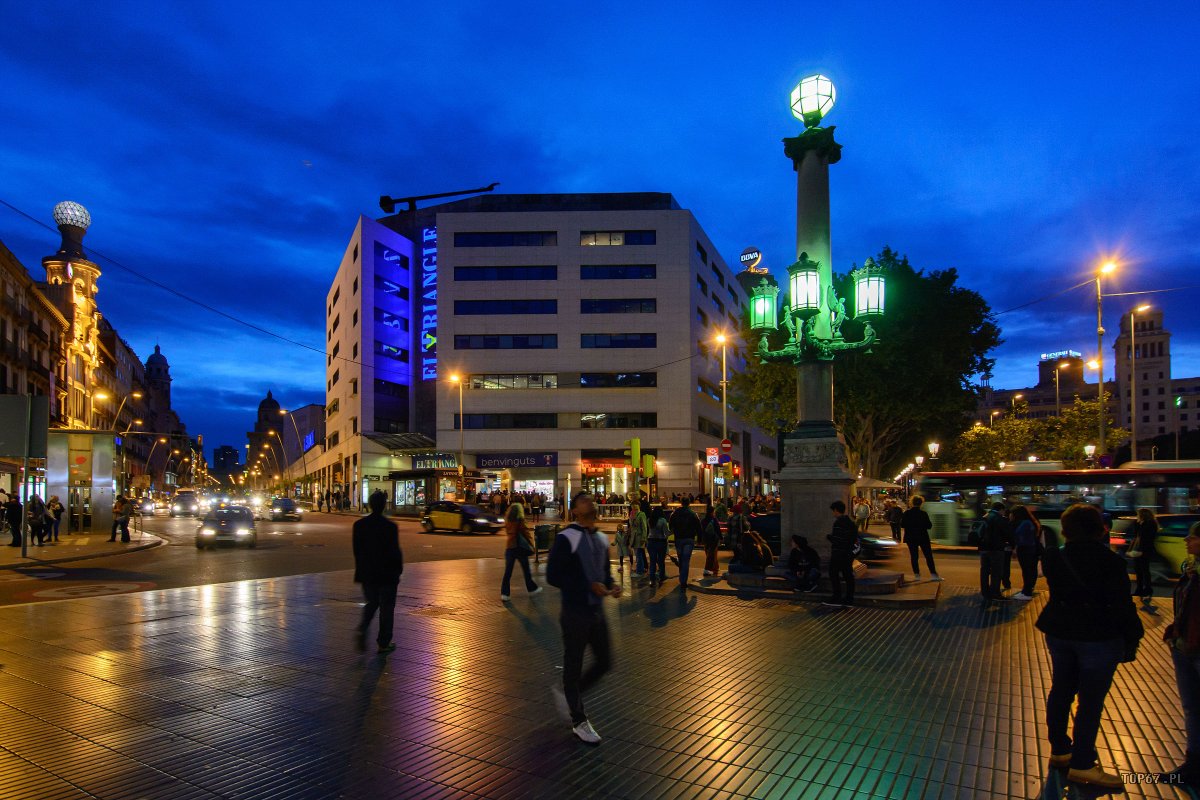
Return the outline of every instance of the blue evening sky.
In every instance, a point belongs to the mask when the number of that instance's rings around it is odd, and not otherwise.
[[[819,70],[834,79],[840,95],[830,119],[846,149],[831,173],[835,269],[843,271],[889,244],[926,269],[953,267],[1000,312],[1086,279],[1098,261],[1113,254],[1123,262],[1112,291],[1182,287],[1200,283],[1200,150],[1195,146],[1200,77],[1195,58],[1200,6],[1193,2],[879,3],[543,3],[19,3],[8,0],[0,31],[0,198],[46,220],[59,199],[81,201],[94,216],[86,244],[189,295],[320,350],[324,295],[359,212],[378,217],[377,196],[443,192],[500,181],[504,192],[669,191],[693,211],[732,265],[745,245],[759,245],[776,271],[793,259],[794,182],[779,139],[798,130],[785,101],[796,79]],[[96,257],[102,267],[101,308],[144,359],[158,341],[172,364],[176,405],[191,431],[205,433],[206,444],[239,446],[268,387],[287,407],[323,400],[323,358],[198,309]],[[996,387],[1032,384],[1039,352],[1071,348],[1094,356],[1094,297],[1085,288],[999,319],[1006,342],[997,352]],[[1200,376],[1196,289],[1155,296],[1174,334],[1175,376]],[[37,276],[58,238],[0,206],[0,237]],[[1106,304],[1109,331],[1133,299],[1113,298]]]

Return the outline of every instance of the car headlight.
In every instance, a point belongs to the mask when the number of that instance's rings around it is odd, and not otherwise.
[[[246,536],[250,534],[250,530],[246,528],[239,528],[235,530],[235,536]]]
[[[481,524],[490,524],[490,520],[486,518],[482,517],[478,517],[474,519],[474,523]]]
[[[200,532],[201,536],[214,536],[216,532],[215,529],[209,528],[202,528]]]
[[[172,510],[179,511],[183,510],[181,506],[179,505],[175,505]]]

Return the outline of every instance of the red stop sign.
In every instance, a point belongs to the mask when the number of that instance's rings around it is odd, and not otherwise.
[[[727,454],[731,453],[733,445],[732,441],[728,439],[723,439],[720,444],[720,449],[723,454]]]

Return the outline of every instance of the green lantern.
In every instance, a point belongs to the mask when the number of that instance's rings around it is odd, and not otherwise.
[[[836,99],[836,93],[832,80],[822,75],[818,74],[803,78],[791,92],[790,104],[793,116],[802,121],[806,128],[816,128],[831,109]]]
[[[818,262],[809,260],[806,253],[801,253],[799,260],[788,267],[790,299],[790,310],[796,315],[806,318],[815,314],[819,311],[821,303],[821,282]]]
[[[779,287],[769,282],[764,278],[757,286],[753,287],[750,308],[751,326],[752,330],[774,330],[777,326],[777,302]]]
[[[872,259],[868,258],[862,267],[855,270],[850,275],[855,287],[855,317],[883,316],[885,304],[885,284],[884,269],[876,264]]]

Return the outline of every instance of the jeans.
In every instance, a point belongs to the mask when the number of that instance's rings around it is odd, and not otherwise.
[[[560,618],[564,644],[563,669],[563,688],[571,713],[572,725],[578,725],[587,719],[581,693],[592,686],[611,667],[611,653],[606,621],[601,606],[590,606],[584,607],[564,606]],[[594,660],[587,672],[583,673],[583,661],[585,649],[591,645]]]
[[[901,539],[901,526],[899,522],[895,522],[890,523],[892,538],[898,543]]]
[[[820,577],[820,569],[813,567],[799,572],[789,573],[788,577],[792,582],[796,590],[807,592],[816,588],[819,583]]]
[[[832,599],[835,603],[839,602],[852,603],[854,598],[855,580],[853,568],[853,557],[848,554],[834,553],[830,556],[829,571],[832,588]],[[845,593],[843,594],[842,582],[843,578],[846,583]]]
[[[923,552],[927,566],[931,575],[937,574],[932,553],[931,543],[927,541],[923,542],[911,542],[907,543],[910,555],[912,570],[914,574],[920,575],[918,552]]]
[[[1007,556],[1004,551],[980,551],[980,586],[981,594],[987,599],[998,599],[1002,597],[1001,584],[1004,565]]]
[[[61,520],[58,516],[53,519],[51,537],[53,541],[59,541],[59,532]]]
[[[646,549],[643,547],[639,547],[634,549],[636,562],[635,571],[640,574],[645,574],[647,570],[647,558]]]
[[[1035,548],[1028,550],[1018,550],[1016,554],[1022,574],[1022,591],[1025,595],[1032,596],[1034,592],[1037,576],[1039,557]]]
[[[1095,748],[1104,702],[1124,648],[1123,640],[1083,641],[1069,640],[1047,635],[1046,640],[1052,663],[1052,683],[1046,702],[1046,719],[1052,754],[1071,754],[1070,768],[1080,770],[1090,769],[1098,759]],[[1072,703],[1078,697],[1078,703],[1075,711],[1072,735],[1067,734],[1067,725]]]
[[[1200,656],[1184,654],[1175,647],[1171,647],[1171,652],[1175,667],[1176,680],[1184,715],[1186,736],[1185,763],[1192,767],[1200,767]]]
[[[660,581],[665,580],[665,566],[667,550],[667,543],[665,539],[648,539],[647,546],[649,553],[649,574],[651,581],[657,580]]]
[[[528,560],[528,551],[520,548],[506,548],[505,553],[505,570],[502,582],[501,594],[506,596],[510,595],[510,581],[514,568],[514,563],[519,563],[523,572],[527,591],[532,592],[538,588],[537,584],[532,580],[530,566]]]
[[[1147,597],[1152,596],[1153,592],[1152,583],[1152,577],[1150,569],[1150,553],[1144,553],[1141,557],[1134,559],[1134,563],[1137,585],[1134,594],[1140,597]]]
[[[394,613],[397,591],[397,584],[387,584],[365,583],[362,586],[366,604],[363,609],[362,616],[358,631],[364,635],[377,611],[379,612],[379,625],[377,643],[382,647],[390,643],[392,639],[394,622]]]
[[[688,582],[690,567],[690,561],[694,549],[695,543],[694,539],[677,540],[676,541],[676,552],[679,562],[679,582],[681,587],[685,587]]]

